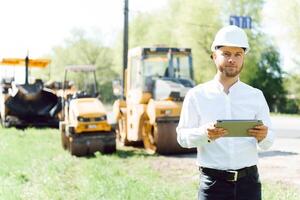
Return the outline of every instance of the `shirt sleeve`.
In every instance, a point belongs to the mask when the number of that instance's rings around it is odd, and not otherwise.
[[[257,118],[262,120],[264,125],[268,127],[268,132],[266,138],[265,138],[257,144],[261,149],[266,150],[270,148],[274,142],[275,137],[275,133],[274,133],[270,117],[270,113],[268,105],[262,92],[260,92],[261,98],[262,99],[261,101],[262,103],[258,111]]]
[[[196,105],[196,101],[193,95],[192,90],[190,90],[187,94],[184,100],[181,112],[179,123],[176,130],[177,132],[177,140],[179,144],[183,147],[188,148],[199,147],[210,142],[207,135],[207,129],[208,125],[199,126],[201,119],[197,111]]]

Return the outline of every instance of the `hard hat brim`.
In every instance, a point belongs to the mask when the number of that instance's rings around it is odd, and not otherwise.
[[[244,45],[246,46],[239,46],[235,44],[231,43],[224,43],[220,44],[217,45],[213,44],[212,43],[211,50],[213,52],[217,50],[216,47],[222,46],[233,47],[237,47],[245,49],[245,54],[249,52],[250,48],[251,47]]]

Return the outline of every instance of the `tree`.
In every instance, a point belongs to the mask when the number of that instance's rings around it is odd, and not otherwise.
[[[111,48],[103,46],[100,41],[86,36],[84,31],[80,30],[76,30],[72,32],[72,36],[65,41],[64,45],[55,47],[51,55],[52,62],[51,66],[52,68],[51,72],[53,80],[62,81],[64,72],[64,67],[70,65],[80,65],[82,64],[95,65],[97,69],[96,70],[98,86],[103,101],[108,102],[113,100],[112,89],[112,81],[118,74],[112,69],[113,61],[113,52]],[[84,80],[80,74],[76,77],[71,77],[82,81]]]
[[[195,0],[189,0],[183,1],[178,0],[174,1],[170,1],[171,6],[173,15],[173,21],[177,24],[174,30],[176,34],[175,35],[179,46],[186,46],[192,48],[194,64],[195,78],[198,83],[206,81],[212,78],[216,71],[216,69],[210,57],[211,53],[210,47],[214,38],[214,36],[217,31],[222,25],[222,21],[219,14],[221,11],[219,6],[218,1],[206,0],[199,1]]]
[[[246,57],[244,70],[241,75],[241,80],[262,89],[272,110],[278,109],[282,111],[285,102],[281,68],[280,57],[279,53],[273,48],[271,39],[264,34],[261,27],[262,9],[264,6],[264,0],[242,0],[231,2],[225,2],[217,0],[201,0],[203,1],[191,0],[182,1],[180,0],[171,0],[166,8],[151,14],[140,14],[130,22],[130,38],[129,43],[131,46],[142,45],[142,46],[161,43],[171,46],[186,47],[191,47],[193,52],[195,76],[196,82],[200,83],[212,78],[216,71],[214,64],[210,58],[211,52],[210,47],[215,34],[220,27],[229,24],[229,15],[251,16],[252,20],[252,29],[246,31],[248,36],[251,49]]]
[[[171,0],[166,8],[152,13],[140,14],[133,19],[129,25],[129,43],[130,47],[141,46],[165,45],[175,47],[187,47],[192,48],[193,54],[195,77],[197,82],[202,82],[211,78],[215,72],[215,68],[210,58],[210,46],[215,32],[221,25],[218,15],[219,12],[217,4],[212,0],[201,0],[203,1],[189,0],[184,1],[176,0]],[[121,57],[117,56],[115,63],[119,66]],[[121,37],[120,36],[118,44],[120,44]],[[115,52],[121,52],[119,49]],[[120,48],[119,45],[116,49]]]
[[[268,0],[265,7],[264,14],[264,23],[267,28],[265,29],[269,30],[270,35],[272,35],[279,46],[284,47],[288,53],[287,59],[291,59],[289,60],[297,66],[294,68],[300,72],[299,64],[300,60],[298,56],[300,52],[300,48],[298,44],[300,43],[300,21],[299,23],[300,15],[300,0],[288,0],[290,1],[280,0],[274,1]]]
[[[289,102],[287,102],[286,96],[287,92],[284,88],[283,81],[283,72],[281,66],[280,57],[279,52],[277,52],[272,44],[272,40],[264,33],[262,31],[261,18],[262,20],[262,10],[265,4],[264,0],[240,0],[225,4],[224,5],[224,9],[228,16],[231,14],[245,16],[251,16],[252,20],[252,29],[247,31],[250,45],[251,49],[245,61],[245,67],[243,72],[241,75],[241,79],[247,83],[262,90],[264,94],[269,105],[271,111],[287,112],[288,110],[287,105],[288,107]]]
[[[284,84],[288,94],[287,97],[288,97],[287,102],[286,111],[289,113],[300,113],[300,74],[286,74],[286,75],[284,78]]]
[[[261,60],[258,65],[257,70],[255,74],[250,81],[251,85],[262,90],[263,91],[271,111],[280,112],[284,112],[286,104],[286,92],[283,86],[283,74],[280,65],[279,54],[274,47],[269,47],[264,50],[261,56]]]

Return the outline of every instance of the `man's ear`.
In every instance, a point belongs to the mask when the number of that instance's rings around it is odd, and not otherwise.
[[[216,52],[212,52],[210,56],[211,59],[214,60],[216,56],[215,53]]]

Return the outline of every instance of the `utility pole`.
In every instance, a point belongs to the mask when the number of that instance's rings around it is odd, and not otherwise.
[[[128,49],[128,11],[129,13],[128,6],[128,1],[130,0],[124,0],[124,25],[123,42],[123,73],[122,86],[123,90],[122,95],[122,99],[125,99],[125,93],[124,95],[125,89],[125,72],[127,68]]]
[[[25,85],[28,85],[29,81],[28,80],[29,72],[29,68],[28,70],[29,66],[29,57],[27,52],[27,56],[25,58]]]

